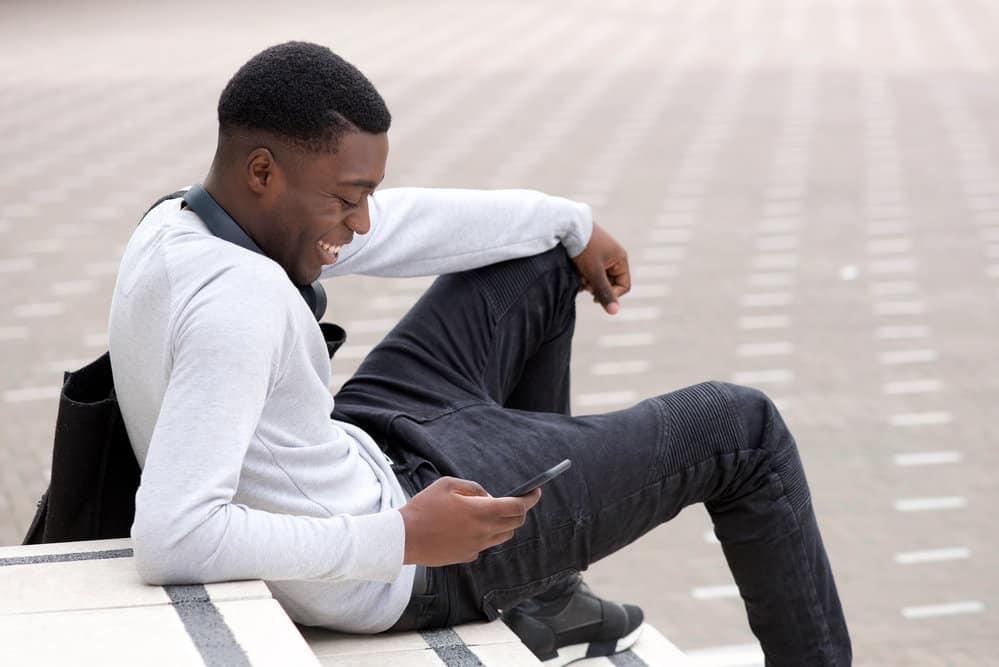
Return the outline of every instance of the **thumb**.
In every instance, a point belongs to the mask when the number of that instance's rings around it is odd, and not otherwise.
[[[468,496],[488,496],[490,495],[481,485],[474,481],[456,478],[451,478],[448,487],[450,492]]]
[[[597,271],[593,272],[589,277],[590,285],[596,301],[602,305],[606,312],[610,314],[615,314],[618,310],[619,306],[617,296],[604,270],[601,266]]]

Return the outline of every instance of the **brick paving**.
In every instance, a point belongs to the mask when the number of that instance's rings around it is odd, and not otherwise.
[[[117,259],[137,218],[157,196],[203,177],[214,147],[214,104],[229,74],[265,45],[296,37],[324,42],[360,66],[382,90],[395,116],[387,185],[530,187],[583,199],[631,251],[636,289],[615,319],[581,301],[573,370],[577,413],[613,409],[639,398],[709,378],[756,383],[779,402],[798,438],[855,640],[858,665],[984,665],[997,651],[996,505],[994,400],[999,374],[993,343],[999,333],[999,88],[999,6],[986,2],[856,0],[700,2],[457,3],[356,5],[340,16],[332,3],[242,3],[230,20],[221,6],[188,1],[147,7],[99,0],[88,3],[0,3],[0,131],[5,147],[0,182],[0,545],[19,542],[45,481],[60,372],[102,352]],[[739,600],[725,594],[731,582],[704,511],[694,507],[625,551],[593,567],[589,578],[600,591],[641,603],[657,627],[686,651],[752,643]],[[330,317],[346,325],[352,339],[333,367],[336,378],[348,377],[365,352],[416,297],[427,281],[351,278],[330,284]]]

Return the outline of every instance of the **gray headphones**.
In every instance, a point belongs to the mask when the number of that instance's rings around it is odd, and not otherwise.
[[[184,203],[201,218],[209,229],[215,236],[257,253],[264,254],[260,248],[249,236],[200,184],[196,184],[182,194]],[[318,280],[309,285],[299,287],[300,292],[318,322],[323,316],[327,307],[327,298],[325,290]]]

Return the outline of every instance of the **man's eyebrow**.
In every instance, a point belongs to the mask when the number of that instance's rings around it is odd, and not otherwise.
[[[342,181],[337,184],[341,186],[350,186],[364,188],[372,190],[376,189],[380,183],[367,180],[354,180],[350,181]]]

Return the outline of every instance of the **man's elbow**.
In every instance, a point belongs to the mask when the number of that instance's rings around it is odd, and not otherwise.
[[[169,524],[172,522],[152,520],[137,513],[136,518],[131,530],[135,565],[142,582],[153,585],[166,585],[204,583],[208,580],[208,560],[205,553],[203,538],[193,534],[198,531],[182,532]]]

